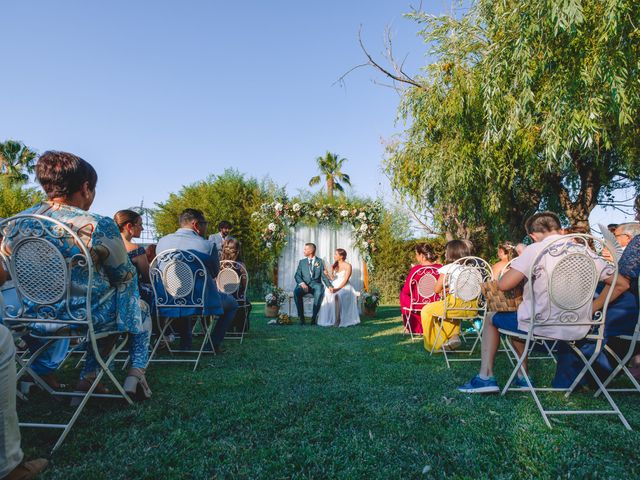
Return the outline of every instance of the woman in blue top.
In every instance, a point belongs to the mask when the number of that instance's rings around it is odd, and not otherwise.
[[[49,199],[32,207],[21,213],[44,215],[62,222],[72,229],[90,251],[94,267],[93,282],[90,286],[92,293],[92,319],[95,332],[116,331],[130,332],[131,336],[129,351],[132,365],[124,385],[126,391],[148,398],[151,394],[145,378],[145,370],[148,360],[151,325],[148,306],[140,301],[136,269],[129,259],[118,229],[112,219],[88,211],[95,198],[97,174],[88,162],[70,153],[50,151],[41,156],[36,165],[36,177]],[[87,390],[100,367],[89,348],[88,353],[77,390]],[[85,298],[86,278],[76,277],[72,273],[71,284],[71,297]],[[63,238],[59,248],[64,257],[80,254],[80,249],[71,238]],[[21,239],[22,233],[4,238],[1,248],[5,255],[10,256],[14,247]],[[62,303],[58,307],[57,317],[61,319],[67,318]],[[35,323],[31,327],[37,331],[46,329],[46,324]],[[37,306],[29,300],[23,297],[22,302],[29,309]],[[72,300],[69,307],[82,309],[83,301],[76,302]],[[107,391],[102,385],[95,392],[100,393]]]

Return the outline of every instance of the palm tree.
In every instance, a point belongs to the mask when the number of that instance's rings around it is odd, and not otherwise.
[[[10,182],[22,183],[28,181],[28,174],[33,172],[36,157],[36,153],[20,142],[12,140],[8,140],[0,145],[0,175],[6,176]]]
[[[334,189],[344,193],[344,188],[340,182],[342,182],[347,185],[351,186],[349,175],[342,172],[341,169],[344,163],[348,159],[344,158],[338,158],[337,154],[327,151],[324,157],[317,157],[316,160],[320,174],[311,178],[309,182],[309,186],[313,186],[319,184],[321,181],[321,176],[325,178],[327,189],[327,194],[330,199],[332,199]]]

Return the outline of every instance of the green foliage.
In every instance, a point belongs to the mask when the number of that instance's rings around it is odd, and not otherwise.
[[[246,264],[250,280],[249,285],[251,297],[261,296],[263,282],[271,280],[273,258],[266,254],[261,241],[262,227],[252,214],[259,210],[262,204],[272,201],[284,193],[269,180],[260,182],[253,178],[247,178],[236,170],[228,168],[223,174],[209,177],[205,180],[184,187],[177,193],[172,193],[167,201],[159,204],[154,216],[157,233],[162,236],[175,231],[178,227],[178,216],[186,208],[195,208],[203,211],[208,222],[209,234],[216,233],[218,223],[223,220],[230,221],[234,227],[230,234],[241,242],[242,259]]]
[[[8,176],[0,175],[0,218],[6,218],[16,214],[24,210],[45,199],[41,191],[34,188],[28,188]]]
[[[397,304],[400,290],[410,269],[411,263],[416,261],[414,250],[416,243],[425,242],[432,244],[437,253],[443,252],[443,239],[412,239],[406,214],[398,208],[392,208],[384,212],[380,226],[374,239],[377,249],[373,256],[373,262],[376,266],[375,270],[370,273],[370,285],[379,291],[383,302],[389,304]]]
[[[318,184],[321,182],[321,178],[324,177],[327,189],[327,195],[329,199],[333,199],[333,193],[334,189],[344,193],[344,187],[340,182],[350,186],[351,184],[349,175],[342,172],[342,167],[347,158],[339,158],[338,154],[327,151],[324,157],[317,157],[316,161],[320,174],[311,178],[309,182],[309,186],[313,186]]]
[[[415,85],[404,91],[399,113],[409,126],[389,147],[385,167],[393,185],[418,211],[432,211],[437,225],[451,237],[483,237],[493,244],[500,239],[521,239],[523,219],[541,207],[555,207],[573,224],[586,224],[589,213],[598,202],[611,197],[613,190],[626,186],[638,186],[640,142],[640,85],[637,81],[640,68],[640,3],[633,0],[589,0],[568,2],[511,0],[505,2],[478,0],[458,18],[414,12],[408,15],[422,26],[420,34],[437,60],[424,68]]]
[[[28,174],[32,173],[34,169],[36,157],[36,153],[20,142],[12,140],[8,140],[0,144],[0,176],[8,178],[13,182],[21,183],[28,181]]]

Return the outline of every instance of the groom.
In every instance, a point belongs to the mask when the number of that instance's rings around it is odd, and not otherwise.
[[[324,285],[331,289],[331,284],[325,273],[324,265],[322,259],[315,257],[316,247],[314,243],[306,243],[303,252],[306,257],[299,262],[295,275],[295,280],[297,285],[294,291],[294,299],[298,315],[301,325],[305,325],[303,302],[304,295],[309,294],[313,294],[314,299],[311,325],[315,324],[320,307],[324,294]]]

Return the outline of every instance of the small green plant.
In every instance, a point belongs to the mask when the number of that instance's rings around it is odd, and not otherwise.
[[[371,309],[376,309],[380,302],[380,292],[376,289],[372,289],[371,291],[363,294],[363,303],[366,308]]]

